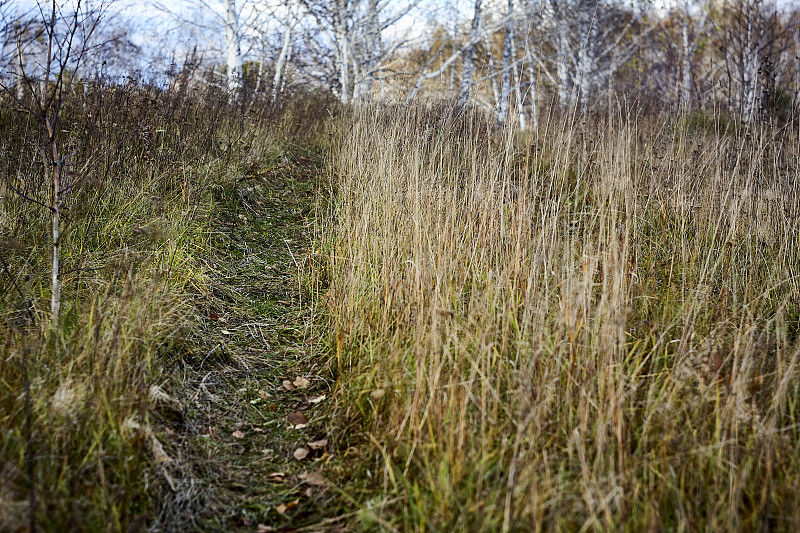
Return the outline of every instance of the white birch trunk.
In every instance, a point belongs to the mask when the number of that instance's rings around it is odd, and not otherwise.
[[[349,75],[350,61],[349,45],[346,24],[346,0],[337,0],[336,5],[335,36],[337,48],[338,71],[340,88],[340,101],[345,104],[350,103],[350,79]]]
[[[50,152],[47,164],[50,168],[48,169],[51,174],[51,195],[52,237],[51,306],[51,319],[54,326],[58,325],[60,316],[61,300],[60,259],[60,216],[61,212],[60,169],[60,158],[55,137],[55,132],[49,118],[44,119]],[[45,101],[46,93],[42,92],[42,100]]]
[[[514,62],[513,65],[514,89],[519,119],[520,130],[525,131],[527,127],[527,120],[524,102],[524,95],[522,92],[522,80],[520,74],[522,67],[516,63],[517,57],[516,36],[512,35],[511,44],[511,55]]]
[[[567,22],[566,18],[559,5],[555,3],[557,11],[556,13],[557,35],[557,54],[556,61],[557,63],[556,72],[558,80],[558,95],[559,105],[563,110],[573,104],[570,95],[569,51],[570,47],[568,33]]]
[[[756,109],[756,102],[758,82],[758,69],[760,60],[756,38],[756,21],[754,20],[756,8],[747,9],[745,54],[742,72],[742,117],[743,121],[749,123],[755,119]],[[747,8],[752,7],[748,4]]]
[[[256,80],[255,88],[253,92],[253,99],[257,96],[261,87],[263,78],[264,71],[265,55],[262,51],[259,61],[259,65]]]
[[[276,62],[272,88],[272,100],[275,101],[281,88],[282,77],[285,66],[289,59],[291,53],[292,37],[294,23],[292,20],[287,26],[284,36],[283,44],[278,58]]]
[[[458,98],[457,105],[461,106],[465,105],[468,99],[472,81],[472,74],[474,66],[474,58],[480,30],[480,22],[482,11],[482,0],[475,0],[474,11],[469,39],[471,44],[464,53],[462,78]]]
[[[378,0],[368,0],[367,7],[367,41],[370,48],[367,52],[369,57],[367,66],[369,70],[365,73],[363,87],[360,97],[366,99],[371,99],[376,74],[382,52],[382,35],[378,9]]]
[[[24,58],[20,50],[15,58],[16,76],[15,84],[16,94],[17,99],[22,100],[25,94],[25,85],[26,85],[24,68],[23,64]]]
[[[691,66],[693,52],[690,37],[688,5],[684,4],[683,22],[681,30],[683,51],[682,58],[682,70],[681,93],[680,99],[681,103],[681,107],[684,112],[689,112],[691,104],[692,80]]]
[[[490,75],[490,83],[492,90],[493,112],[498,113],[500,102],[500,93],[497,81],[496,70],[496,65],[492,48],[491,42],[488,38],[484,41],[488,52],[488,59]]]
[[[225,0],[226,15],[225,20],[226,70],[227,68],[227,88],[230,94],[237,92],[241,85],[242,61],[240,39],[241,41],[240,30],[238,20],[238,14],[236,10],[235,0]]]
[[[590,103],[591,90],[596,73],[595,62],[595,51],[597,43],[598,30],[596,21],[593,18],[593,14],[588,14],[587,26],[585,26],[583,43],[579,51],[578,74],[579,103],[583,112],[586,112]]]
[[[497,113],[497,121],[499,125],[504,124],[507,118],[511,88],[511,61],[513,33],[513,23],[512,19],[513,11],[513,0],[508,0],[507,13],[508,18],[506,24],[503,50],[501,59],[502,63],[501,90]]]
[[[537,83],[537,79],[533,61],[529,61],[529,68],[530,93],[531,103],[531,122],[534,129],[538,128],[538,120]]]

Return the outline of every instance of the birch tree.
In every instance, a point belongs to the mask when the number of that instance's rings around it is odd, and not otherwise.
[[[554,70],[542,60],[540,64],[551,79],[555,80],[559,103],[562,108],[579,106],[585,110],[590,106],[593,93],[600,88],[609,86],[615,73],[638,51],[642,39],[656,27],[658,23],[648,23],[633,11],[625,8],[620,2],[605,0],[549,0],[550,41],[555,54],[550,64],[555,64]]]
[[[239,89],[241,85],[242,67],[241,44],[241,32],[239,24],[239,13],[236,8],[235,0],[225,0],[225,17],[223,21],[225,33],[227,88],[230,93],[233,93]]]
[[[335,72],[336,82],[335,91],[343,104],[371,98],[374,81],[383,68],[382,64],[394,55],[405,42],[401,36],[390,43],[384,41],[384,32],[413,10],[422,0],[405,0],[401,2],[388,0],[299,0],[306,15],[314,24],[314,30],[327,38],[322,40],[311,37],[311,30],[306,27],[307,44],[323,66]]]
[[[693,82],[693,72],[692,65],[698,49],[697,36],[705,30],[708,17],[708,10],[702,9],[698,18],[692,17],[692,5],[689,0],[682,0],[679,7],[680,11],[681,27],[681,78],[680,101],[682,110],[689,110],[691,106]]]
[[[726,70],[727,85],[726,90],[730,106],[745,123],[755,121],[764,103],[764,90],[775,84],[775,80],[769,78],[775,71],[783,52],[789,46],[788,31],[780,19],[780,13],[776,3],[762,0],[739,0],[735,3],[724,7],[722,19],[719,21],[721,38],[718,44],[723,53]]]
[[[272,85],[272,97],[273,101],[277,99],[277,96],[281,89],[281,85],[283,80],[283,73],[290,58],[292,53],[293,43],[293,36],[294,30],[299,21],[294,12],[293,5],[287,2],[287,18],[284,31],[284,37],[280,53],[276,62]],[[263,67],[263,59],[260,66]]]
[[[474,67],[475,51],[480,38],[482,7],[482,0],[475,0],[474,9],[468,41],[463,53],[463,65],[461,82],[456,105],[461,106],[465,105],[468,99],[472,82],[472,75]]]
[[[497,121],[499,125],[504,124],[507,116],[511,89],[512,52],[514,48],[514,34],[513,30],[514,26],[514,5],[513,0],[507,0],[506,24],[502,57],[502,82],[500,94],[500,100],[497,113]],[[514,54],[515,65],[516,63],[516,54]]]
[[[9,184],[10,188],[26,200],[48,210],[51,216],[51,320],[54,326],[59,322],[61,306],[61,261],[62,219],[65,200],[76,184],[65,181],[67,170],[71,165],[70,156],[61,153],[61,112],[77,77],[73,74],[78,71],[92,50],[91,40],[109,6],[109,2],[100,2],[89,10],[80,0],[76,0],[71,9],[66,9],[56,0],[49,3],[36,3],[42,19],[37,22],[44,47],[44,56],[27,65],[20,61],[20,77],[18,82],[26,85],[27,91],[33,98],[20,99],[9,85],[0,84],[1,88],[14,100],[19,109],[33,117],[41,126],[44,140],[42,148],[45,155],[44,174],[49,182],[49,199],[39,199],[25,195]],[[22,58],[25,54],[23,36],[17,36],[17,57]],[[43,82],[38,85],[35,80]]]
[[[425,82],[440,76],[450,68],[453,74],[458,60],[462,59],[462,68],[457,101],[457,105],[461,106],[465,105],[470,95],[470,90],[474,84],[473,75],[475,67],[476,51],[479,44],[487,39],[487,36],[505,25],[505,16],[500,21],[486,25],[482,23],[483,5],[481,0],[475,0],[473,14],[470,20],[469,31],[461,47],[455,45],[456,40],[455,35],[449,56],[441,56],[445,49],[440,49],[433,53],[425,64],[421,67],[416,75],[416,80],[407,98],[408,102],[414,100]],[[440,60],[437,69],[433,67],[436,60]],[[492,79],[496,73],[492,73],[487,79]],[[494,59],[489,57],[491,63]]]
[[[226,77],[226,88],[230,94],[234,94],[241,88],[242,80],[243,52],[245,41],[257,34],[270,10],[258,9],[260,3],[255,0],[207,0],[197,0],[190,2],[182,2],[176,7],[174,3],[152,2],[157,9],[167,14],[180,25],[188,29],[195,35],[207,38],[221,37],[221,46],[218,50],[224,60]]]

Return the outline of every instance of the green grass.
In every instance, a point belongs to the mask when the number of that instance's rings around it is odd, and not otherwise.
[[[3,101],[0,107],[0,250],[7,267],[0,272],[0,504],[0,531],[24,528],[33,516],[38,528],[47,531],[81,530],[86,531],[140,530],[161,523],[181,512],[174,500],[164,497],[185,480],[164,428],[189,414],[171,398],[158,396],[176,368],[189,364],[208,350],[203,336],[204,304],[216,289],[223,291],[234,282],[210,262],[224,235],[218,225],[229,204],[249,192],[239,181],[253,179],[255,170],[270,173],[292,144],[312,142],[321,126],[306,115],[326,102],[313,96],[255,110],[229,105],[226,95],[209,92],[192,96],[145,87],[94,85],[71,94],[61,115],[61,149],[78,185],[67,201],[62,246],[63,314],[55,330],[49,327],[48,308],[50,263],[47,212],[14,192],[47,201],[37,125]],[[266,224],[257,227],[264,234],[293,231]],[[277,314],[281,310],[273,298],[262,311]],[[239,357],[235,349],[213,357]],[[260,296],[255,290],[248,300],[255,305]]]

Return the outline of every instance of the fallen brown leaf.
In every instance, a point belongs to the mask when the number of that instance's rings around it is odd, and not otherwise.
[[[315,486],[322,486],[326,484],[326,481],[321,471],[317,470],[318,471],[314,471],[302,473],[298,476],[300,480],[305,481],[308,485]]]
[[[308,443],[308,447],[312,450],[318,450],[323,448],[327,446],[328,445],[328,441],[327,439],[323,439],[321,440],[310,442]]]
[[[307,457],[309,453],[309,449],[304,447],[299,447],[294,451],[293,456],[298,460],[302,460]]]
[[[282,472],[274,472],[268,475],[268,477],[270,481],[279,483],[284,481],[286,474]]]
[[[238,430],[237,430],[233,432],[232,435],[235,438],[240,439],[245,437],[245,434],[242,432]]]
[[[264,390],[260,390],[259,392],[258,390],[258,395],[261,399],[266,400],[272,396],[268,392]]]
[[[294,386],[300,389],[304,389],[308,387],[310,383],[309,380],[304,377],[300,376],[298,376],[292,383]]]
[[[303,413],[299,411],[295,411],[287,415],[287,419],[289,423],[298,428],[298,426],[305,426],[309,421],[307,417]]]
[[[288,510],[292,508],[297,506],[299,503],[299,499],[290,502],[284,503],[279,504],[276,508],[276,509],[279,513],[283,514]]]
[[[269,533],[275,531],[273,527],[260,523],[257,526],[256,533]]]
[[[292,382],[288,380],[284,380],[282,384],[283,388],[287,391],[292,391],[296,389],[296,388],[292,383]]]

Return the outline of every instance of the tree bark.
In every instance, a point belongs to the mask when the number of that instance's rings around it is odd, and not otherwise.
[[[681,95],[680,99],[681,107],[684,112],[688,112],[691,105],[692,76],[691,69],[691,63],[693,52],[690,40],[690,30],[689,26],[690,22],[688,8],[688,3],[684,3],[681,32],[683,52],[682,57],[682,72]]]
[[[225,0],[226,15],[225,22],[226,65],[227,73],[227,90],[232,94],[236,92],[241,86],[242,60],[241,56],[240,31],[238,20],[238,15],[235,4],[235,0]]]
[[[514,89],[519,118],[519,126],[522,131],[526,130],[527,126],[527,120],[524,103],[525,98],[522,92],[522,81],[520,73],[523,67],[522,65],[517,65],[517,58],[516,35],[512,35],[511,44],[511,53],[513,65]]]
[[[564,110],[572,104],[570,96],[569,57],[570,47],[566,15],[559,0],[551,0],[555,16],[556,34],[556,67],[558,82],[558,96],[559,106]]]
[[[502,64],[501,89],[497,115],[497,119],[498,125],[503,125],[507,118],[511,89],[511,70],[513,31],[513,0],[508,0],[507,9],[507,18],[505,31],[503,51],[501,60]]]
[[[361,98],[366,99],[371,99],[375,77],[382,52],[382,38],[381,25],[379,20],[378,5],[378,0],[368,0],[367,5],[367,19],[366,23],[367,31],[367,42],[370,49],[367,51],[368,55],[368,70],[364,77],[363,88],[361,91]]]
[[[295,22],[294,20],[290,20],[287,25],[281,50],[275,66],[275,72],[272,87],[272,100],[275,101],[280,90],[283,72],[291,54],[292,44],[292,34]]]
[[[476,47],[479,39],[480,27],[480,20],[482,12],[482,0],[475,0],[474,11],[469,39],[469,45],[464,54],[462,78],[458,98],[457,105],[461,106],[465,105],[468,99],[471,86],[471,80],[474,67],[474,59]]]
[[[340,101],[345,104],[350,103],[350,79],[349,75],[350,63],[349,45],[347,31],[347,0],[336,0],[335,23],[335,35],[337,48],[338,72],[340,91]]]

